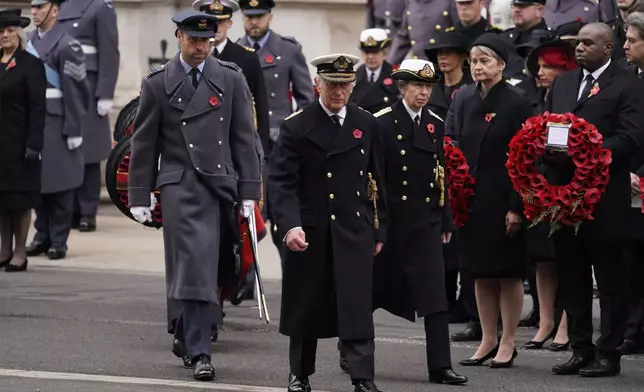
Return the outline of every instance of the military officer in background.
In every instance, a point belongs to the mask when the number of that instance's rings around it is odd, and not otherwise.
[[[447,32],[455,31],[466,37],[468,41],[468,45],[470,45],[481,35],[487,32],[496,32],[500,34],[501,30],[490,25],[488,21],[482,14],[485,5],[484,0],[455,0],[458,21],[454,27],[450,29],[447,29]],[[440,44],[440,39],[436,41]]]
[[[406,0],[372,0],[368,3],[367,18],[367,28],[381,28],[385,30],[390,37],[395,35],[401,25],[406,4]]]
[[[167,297],[182,302],[182,310],[176,325],[172,352],[194,366],[193,375],[196,380],[212,380],[216,374],[211,358],[210,328],[213,321],[210,306],[221,307],[218,285],[218,274],[222,253],[233,246],[226,239],[237,216],[234,203],[240,203],[240,213],[247,218],[254,210],[254,201],[260,200],[260,171],[250,91],[239,66],[211,57],[210,39],[216,35],[217,21],[215,16],[190,10],[176,14],[173,19],[177,26],[176,35],[181,51],[162,68],[151,70],[142,84],[140,106],[134,121],[128,188],[131,215],[141,223],[151,220],[151,192],[159,187],[163,206],[163,219]]]
[[[391,65],[397,65],[401,63],[403,59],[409,55],[413,58],[425,59],[424,50],[428,44],[436,43],[437,34],[448,29],[456,24],[458,20],[453,9],[453,0],[409,0],[403,19],[401,27],[393,38],[392,46],[388,55],[387,60]]]
[[[87,80],[89,84],[91,93],[88,110],[83,118],[84,137],[82,147],[85,167],[82,185],[75,191],[74,227],[78,226],[79,231],[86,232],[96,231],[96,215],[100,199],[101,181],[100,163],[108,157],[112,144],[109,116],[113,106],[114,93],[119,71],[120,57],[118,46],[118,36],[117,19],[112,0],[67,0],[62,6],[59,14],[58,21],[70,35],[79,41],[86,59]]]
[[[391,74],[393,70],[392,65],[385,61],[386,51],[391,42],[385,30],[378,28],[362,30],[359,44],[363,60],[363,64],[356,71],[356,84],[350,97],[350,101],[356,104],[369,112],[374,113],[390,105],[397,99],[399,94],[391,78]]]
[[[83,157],[79,147],[83,144],[84,126],[83,119],[87,112],[90,93],[86,75],[85,56],[80,43],[67,32],[65,27],[57,22],[62,0],[31,0],[31,12],[36,28],[29,33],[26,50],[44,61],[47,80],[47,113],[42,153],[42,163],[41,204],[36,208],[35,235],[27,250],[28,257],[46,253],[49,259],[65,259],[73,212],[74,190],[83,182]]]
[[[550,28],[554,29],[560,25],[566,23],[579,19],[586,23],[589,23],[603,20],[602,11],[599,0],[548,0],[545,5],[544,14],[544,18]]]
[[[523,59],[517,54],[516,47],[528,43],[530,39],[532,32],[536,30],[550,30],[543,17],[544,7],[546,0],[513,0],[512,5],[512,13],[515,27],[505,31],[500,34],[514,45],[515,50],[509,50],[508,62],[503,76],[508,79],[509,84],[515,85],[528,78],[529,76],[525,68]]]
[[[282,36],[269,28],[273,16],[271,11],[275,6],[275,2],[271,0],[241,0],[239,4],[243,15],[244,28],[246,35],[238,40],[238,44],[253,48],[259,57],[264,77],[268,99],[270,130],[269,149],[264,151],[266,159],[270,156],[272,148],[279,134],[280,127],[285,118],[293,112],[293,105],[289,97],[290,90],[299,108],[306,106],[314,100],[314,91],[311,77],[301,45],[292,37]],[[265,197],[264,212],[266,219],[270,220],[273,241],[280,254],[282,267],[284,262],[284,246],[280,239],[276,237],[278,228],[274,224],[272,219],[270,197]],[[245,298],[253,298],[251,290]]]
[[[339,337],[345,350],[349,373],[356,392],[380,392],[374,381],[373,267],[374,257],[381,251],[386,234],[386,199],[383,183],[381,149],[376,119],[368,112],[348,102],[355,79],[355,66],[360,59],[352,55],[335,54],[316,58],[311,63],[317,70],[316,86],[320,94],[319,99],[285,120],[269,163],[268,196],[274,201],[273,210],[280,238],[288,248],[283,272],[280,333],[289,337],[289,392],[311,392],[309,378],[314,372],[318,339]]]
[[[424,60],[413,59],[404,61],[392,75],[401,91],[403,99],[375,114],[383,141],[388,209],[388,227],[386,243],[381,254],[376,258],[374,270],[375,308],[381,307],[395,315],[415,323],[417,316],[424,319],[428,373],[430,382],[454,385],[467,383],[468,379],[452,371],[448,322],[448,308],[445,286],[445,266],[443,258],[443,244],[449,243],[454,227],[451,214],[445,172],[445,162],[443,148],[444,122],[439,116],[425,107],[432,92],[432,85],[440,80],[431,63]]]

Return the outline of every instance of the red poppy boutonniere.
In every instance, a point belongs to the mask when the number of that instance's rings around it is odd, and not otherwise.
[[[274,57],[271,55],[266,55],[264,59],[266,64],[272,64],[274,61]]]
[[[595,95],[600,91],[600,87],[599,87],[598,83],[595,83],[591,89],[589,93],[589,98]]]
[[[435,128],[433,124],[428,124],[427,127],[427,129],[430,134],[434,134],[435,130]]]
[[[216,107],[219,103],[219,100],[217,96],[211,96],[209,100],[209,104],[214,107],[215,105]]]
[[[354,138],[357,139],[361,139],[364,132],[359,129],[354,129],[353,134]]]
[[[487,113],[485,116],[485,121],[488,122],[488,123],[492,121],[492,120],[496,115],[496,113]]]
[[[387,86],[393,85],[392,84],[393,82],[391,78],[386,78],[383,80],[383,84]]]
[[[12,60],[8,63],[7,67],[7,71],[8,70],[15,67],[16,66],[16,62],[15,57],[14,59],[10,59]]]

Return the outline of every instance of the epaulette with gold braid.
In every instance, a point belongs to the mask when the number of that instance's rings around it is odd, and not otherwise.
[[[145,75],[145,79],[148,79],[154,75],[161,72],[165,70],[165,69],[164,65],[160,66],[156,66],[151,68]]]
[[[303,110],[301,109],[297,111],[288,116],[284,119],[285,121],[290,119],[301,113]]]
[[[373,115],[378,118],[379,117],[385,114],[392,112],[392,108],[391,107],[387,107],[379,111],[374,114]]]
[[[240,45],[241,47],[250,52],[255,52],[255,49],[254,48],[242,45]]]

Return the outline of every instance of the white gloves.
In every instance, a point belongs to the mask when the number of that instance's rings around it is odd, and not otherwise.
[[[254,213],[255,206],[255,202],[252,200],[242,200],[242,206],[241,213],[243,217],[248,218]]]
[[[68,149],[71,151],[81,146],[83,139],[82,137],[68,137],[66,141],[67,143]]]
[[[108,114],[109,114],[112,109],[113,105],[113,100],[109,99],[99,99],[97,102],[97,111],[98,115],[102,117]]]
[[[142,224],[146,222],[151,222],[152,218],[151,211],[155,208],[157,201],[154,193],[150,193],[151,204],[150,207],[130,207],[130,211],[135,220]]]

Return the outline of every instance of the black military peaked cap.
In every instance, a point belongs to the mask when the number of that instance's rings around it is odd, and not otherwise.
[[[177,26],[177,28],[182,30],[191,37],[202,38],[211,38],[215,37],[217,30],[217,17],[194,10],[185,10],[187,11],[182,11],[174,15],[172,19]]]
[[[527,6],[535,4],[539,4],[544,5],[546,4],[546,0],[512,0],[512,5],[522,5]]]
[[[239,5],[243,14],[248,15],[262,15],[267,13],[276,6],[274,0],[240,0]]]

